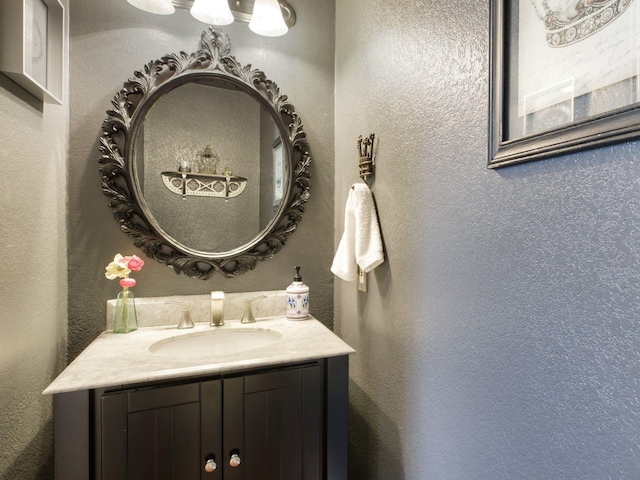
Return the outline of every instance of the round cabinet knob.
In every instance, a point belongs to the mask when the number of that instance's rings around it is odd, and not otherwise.
[[[207,460],[205,464],[204,469],[207,473],[211,473],[215,471],[217,467],[217,466],[213,458],[211,458]]]
[[[237,453],[235,453],[230,457],[229,464],[230,466],[236,468],[234,467],[238,467],[241,463],[241,459]]]

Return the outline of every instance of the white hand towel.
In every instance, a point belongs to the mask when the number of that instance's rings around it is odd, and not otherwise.
[[[357,279],[357,265],[365,272],[369,272],[382,263],[384,258],[380,229],[374,203],[370,189],[366,184],[358,183],[350,188],[345,210],[345,217],[344,232],[335,255],[331,270],[336,275],[346,281],[353,281]]]

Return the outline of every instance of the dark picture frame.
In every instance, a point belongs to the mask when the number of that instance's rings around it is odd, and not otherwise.
[[[625,42],[612,41],[632,34],[635,42],[640,38],[640,0],[596,0],[591,3],[593,9],[581,21],[591,21],[591,32],[579,20],[561,23],[561,15],[547,16],[550,2],[535,0],[490,0],[490,49],[489,168],[495,168],[537,160],[640,138],[640,43],[629,44],[623,66],[604,59],[609,58],[622,58],[607,52]],[[595,43],[602,51],[597,59],[592,50]],[[605,74],[599,76],[597,67],[603,66],[606,60]],[[580,71],[591,77],[590,82],[582,79]],[[531,35],[535,33],[539,34],[532,43]],[[561,62],[557,58],[567,58],[572,60]]]

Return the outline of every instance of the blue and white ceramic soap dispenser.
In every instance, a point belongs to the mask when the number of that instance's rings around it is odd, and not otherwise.
[[[302,278],[300,274],[300,267],[296,265],[294,279],[293,283],[289,285],[286,290],[287,294],[287,311],[286,315],[289,320],[302,320],[308,318],[309,314],[309,287],[302,282]]]

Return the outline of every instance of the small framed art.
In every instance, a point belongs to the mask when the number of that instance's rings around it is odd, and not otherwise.
[[[0,71],[39,99],[62,104],[64,23],[64,7],[59,0],[3,0],[0,4]]]

